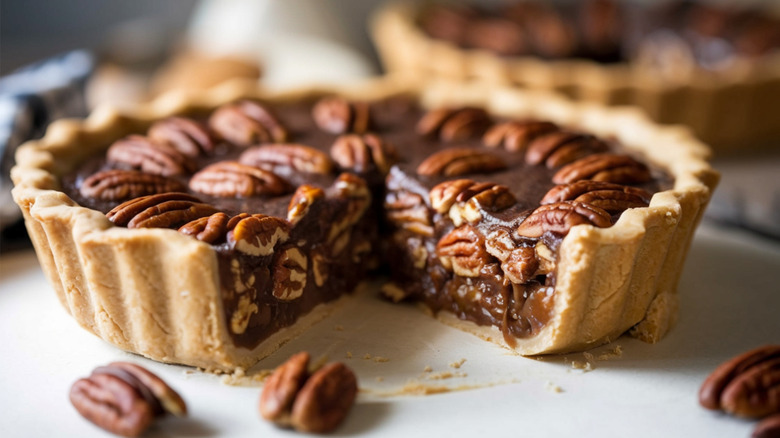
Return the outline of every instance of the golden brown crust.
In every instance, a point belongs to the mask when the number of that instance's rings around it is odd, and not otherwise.
[[[585,348],[612,339],[629,329],[638,337],[653,342],[661,338],[673,323],[677,303],[676,288],[681,266],[693,232],[719,176],[706,163],[709,151],[682,128],[660,128],[633,111],[572,104],[549,94],[454,84],[442,84],[422,89],[416,84],[388,77],[347,90],[301,90],[270,94],[240,80],[198,95],[171,93],[126,115],[102,108],[82,122],[67,120],[54,123],[43,139],[26,144],[17,153],[17,166],[12,170],[14,200],[21,206],[37,255],[62,304],[82,326],[114,345],[160,361],[189,364],[208,369],[225,370],[249,367],[322,317],[328,306],[320,306],[292,327],[279,332],[253,350],[232,347],[220,297],[216,256],[210,245],[168,229],[130,229],[114,227],[102,213],[78,206],[59,190],[59,178],[89,156],[106,148],[113,140],[147,128],[155,120],[171,115],[209,109],[240,98],[262,98],[269,101],[290,101],[334,91],[368,100],[400,94],[417,94],[425,106],[452,104],[483,106],[494,114],[550,119],[558,123],[579,126],[598,135],[614,136],[675,176],[674,189],[656,194],[649,207],[630,210],[613,227],[600,229],[585,225],[573,227],[560,248],[553,320],[533,339],[518,341],[516,350],[525,355]],[[457,324],[484,335],[492,330],[461,321]],[[503,338],[492,336],[493,342],[504,343]]]
[[[743,150],[750,147],[765,146],[780,135],[780,126],[774,118],[774,102],[780,99],[780,54],[768,56],[756,63],[738,63],[726,70],[715,72],[693,69],[667,81],[648,69],[626,64],[605,65],[586,60],[562,60],[548,61],[531,57],[500,57],[484,50],[465,50],[445,41],[429,38],[415,23],[421,4],[402,0],[389,3],[375,15],[371,26],[374,41],[387,72],[406,74],[419,78],[443,78],[455,80],[482,80],[493,84],[516,85],[534,89],[560,92],[575,98],[610,105],[638,105],[659,123],[678,123],[691,127],[698,137],[719,151]]]

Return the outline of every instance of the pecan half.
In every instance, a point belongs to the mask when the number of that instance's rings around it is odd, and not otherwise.
[[[651,180],[651,175],[647,166],[628,156],[609,154],[596,154],[581,158],[561,168],[553,177],[552,181],[556,184],[566,184],[588,179],[596,181],[602,181],[623,184],[642,183]]]
[[[191,236],[201,241],[208,243],[215,243],[225,238],[228,230],[227,225],[230,218],[227,214],[220,212],[211,215],[196,219],[180,227],[178,231],[183,234]]]
[[[370,171],[374,168],[385,175],[390,168],[397,160],[397,154],[395,148],[375,134],[368,134],[362,135],[353,134],[339,136],[332,146],[330,152],[331,157],[342,169],[346,169],[361,173]]]
[[[227,240],[232,247],[245,254],[256,256],[266,256],[272,254],[277,243],[285,243],[289,237],[289,224],[283,219],[261,214],[250,215],[245,212],[230,219],[227,225],[228,231]]]
[[[500,158],[490,153],[476,149],[466,148],[450,148],[439,151],[430,156],[421,163],[417,169],[417,174],[430,176],[434,175],[451,176],[458,176],[471,173],[486,173],[504,169],[507,167],[506,163]]]
[[[420,119],[416,127],[417,133],[425,137],[433,138],[437,137],[443,141],[456,141],[463,140],[477,136],[482,135],[491,123],[490,118],[486,111],[480,108],[475,108],[468,107],[459,109],[447,108],[441,108],[429,111]]]
[[[314,106],[312,110],[312,115],[317,126],[324,131],[335,134],[343,134],[349,132],[357,133],[359,134],[364,133],[370,129],[371,121],[370,107],[368,103],[362,102],[351,102],[341,97],[334,97],[321,98]]]
[[[565,236],[574,225],[587,224],[602,228],[611,226],[611,217],[606,211],[594,206],[575,201],[566,201],[557,203],[540,206],[529,215],[518,227],[516,231],[518,235],[533,238],[541,237],[546,232]]]
[[[433,223],[430,212],[422,196],[418,194],[405,190],[395,190],[387,193],[385,197],[385,213],[389,221],[400,228],[406,229],[418,234],[429,236],[433,236]]]
[[[153,140],[160,143],[167,143],[186,156],[194,158],[204,155],[210,154],[214,152],[216,145],[208,130],[198,122],[184,117],[171,117],[154,123],[150,128],[147,135]]]
[[[699,392],[699,402],[703,407],[714,410],[721,409],[736,415],[751,418],[760,418],[771,414],[780,413],[780,345],[771,345],[758,348],[742,354],[722,364],[711,373],[703,383]]]
[[[215,207],[201,202],[199,199],[184,193],[171,192],[140,197],[124,202],[113,209],[106,214],[107,218],[116,225],[131,228],[177,228],[191,221],[203,217],[219,212]]]
[[[261,146],[252,147],[243,152],[239,158],[240,163],[255,167],[272,170],[279,166],[283,166],[298,172],[329,175],[333,167],[331,161],[327,154],[316,149],[300,144],[269,144]]]
[[[80,414],[98,426],[112,433],[127,436],[138,436],[148,428],[155,418],[169,413],[179,416],[187,415],[186,405],[180,396],[156,375],[135,364],[123,362],[115,362],[105,366],[96,368],[89,377],[80,379],[73,384],[70,391],[70,401]]]
[[[764,419],[756,426],[752,434],[751,433],[751,438],[775,438],[780,437],[780,414],[775,414]]]
[[[303,432],[318,433],[327,433],[338,427],[346,417],[356,397],[358,389],[356,375],[342,363],[331,363],[310,374],[308,369],[310,358],[308,353],[302,352],[293,356],[286,362],[277,368],[267,380],[260,397],[259,410],[262,417],[280,426],[291,427]]]
[[[495,212],[508,208],[516,203],[516,199],[506,186],[488,182],[478,183],[468,179],[459,179],[444,182],[432,188],[429,194],[431,205],[437,212],[442,213],[448,212],[456,226],[460,225],[463,221],[475,222],[482,218],[481,210]]]
[[[338,197],[348,201],[345,210],[331,225],[326,242],[332,245],[339,237],[344,238],[343,234],[348,233],[350,228],[360,220],[365,212],[371,204],[371,193],[365,180],[357,175],[349,173],[342,173],[333,184],[334,188]]]
[[[526,162],[531,165],[536,165],[544,163],[547,168],[555,168],[572,162],[587,155],[598,152],[602,152],[608,149],[607,144],[593,136],[564,131],[555,131],[535,138],[528,146],[525,157]]]
[[[190,179],[189,186],[191,190],[213,196],[224,197],[278,196],[290,192],[291,186],[287,181],[270,171],[250,166],[234,161],[222,161],[203,168]]]
[[[274,284],[272,293],[275,298],[284,301],[290,301],[299,298],[303,293],[306,283],[307,277],[308,259],[306,255],[297,248],[291,247],[280,252],[273,264],[273,278]]]
[[[292,197],[288,206],[287,220],[293,224],[297,223],[309,212],[311,205],[325,197],[325,193],[322,189],[306,184],[305,184],[298,187]]]
[[[502,146],[509,151],[518,152],[526,149],[529,143],[538,137],[559,130],[558,126],[551,122],[541,121],[512,121],[497,124],[490,128],[483,137],[483,145],[490,147],[497,147]]]
[[[286,142],[288,135],[287,131],[274,114],[265,106],[257,102],[246,100],[221,106],[211,115],[208,121],[210,128],[222,138],[238,146],[247,146],[270,142],[279,143]]]
[[[628,186],[600,181],[582,180],[575,183],[555,186],[544,196],[541,202],[542,205],[565,201],[574,200],[596,206],[612,214],[618,213],[630,208],[648,207],[652,195],[645,190]]]
[[[441,238],[437,244],[437,253],[442,264],[446,269],[450,269],[456,274],[465,277],[479,277],[481,268],[490,261],[490,255],[486,252],[483,238],[479,232],[473,227],[469,225],[465,225],[456,228]]]
[[[106,158],[108,162],[122,164],[147,173],[166,176],[174,176],[192,173],[196,168],[195,162],[168,144],[154,141],[150,138],[138,135],[131,135],[114,143],[107,151]]]
[[[85,179],[79,189],[80,193],[85,197],[107,201],[119,201],[142,196],[170,192],[180,192],[186,190],[186,186],[178,181],[159,175],[145,173],[141,171],[112,169],[98,172]]]
[[[498,259],[501,263],[501,268],[507,279],[516,284],[524,284],[532,280],[536,274],[539,267],[539,262],[534,248],[530,247],[519,246],[514,240],[508,230],[499,228],[489,234],[485,241],[485,247],[487,252]]]

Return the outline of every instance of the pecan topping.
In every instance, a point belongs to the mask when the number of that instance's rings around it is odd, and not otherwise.
[[[96,368],[89,377],[80,379],[73,384],[70,391],[70,400],[80,414],[98,426],[112,433],[127,436],[137,436],[143,433],[155,419],[168,413],[178,416],[185,416],[187,412],[186,405],[179,395],[157,376],[140,366],[125,362],[115,362],[105,366]]]
[[[390,222],[399,227],[422,235],[433,236],[433,223],[430,212],[422,196],[412,192],[404,190],[389,191],[386,196],[384,205],[386,214]]]
[[[278,196],[289,192],[291,187],[287,181],[270,171],[250,166],[233,161],[222,161],[203,168],[190,179],[189,186],[191,190],[213,196],[224,197]]]
[[[647,207],[652,196],[648,191],[642,189],[600,181],[583,180],[571,184],[559,185],[551,189],[544,197],[541,202],[542,205],[572,200],[590,204],[603,209],[612,214],[616,214],[630,208]]]
[[[491,123],[489,116],[485,110],[478,108],[471,108],[467,107],[458,109],[444,108],[429,111],[421,118],[416,127],[417,133],[425,137],[433,138],[437,137],[444,141],[458,141],[481,135]]]
[[[273,296],[282,301],[290,301],[298,298],[301,296],[306,285],[308,261],[307,257],[298,248],[292,247],[286,249],[277,256],[273,266]]]
[[[222,138],[238,146],[247,146],[270,142],[282,143],[287,140],[288,134],[275,115],[266,107],[258,102],[244,100],[236,103],[220,106],[210,117],[208,123],[211,129]]]
[[[194,161],[166,143],[160,143],[146,137],[138,135],[131,135],[116,142],[107,150],[106,157],[108,162],[122,164],[147,173],[165,176],[174,176],[192,173],[196,168]]]
[[[295,224],[301,220],[309,211],[312,204],[325,197],[325,192],[321,189],[310,185],[306,184],[299,186],[290,201],[288,208],[287,220],[293,224]]]
[[[85,197],[108,201],[119,201],[147,195],[170,192],[180,192],[186,190],[186,186],[176,180],[159,175],[145,173],[133,170],[120,170],[116,169],[98,172],[85,179],[79,189],[80,193]]]
[[[749,418],[760,418],[770,415],[780,413],[780,346],[770,345],[751,350],[732,359],[722,364],[705,380],[700,389],[699,396],[699,403],[706,408],[715,410],[720,409],[732,414]]]
[[[273,372],[266,382],[260,397],[259,410],[262,417],[280,426],[291,427],[299,431],[314,433],[327,433],[338,427],[346,417],[357,395],[357,379],[353,372],[342,363],[331,363],[312,373],[308,370],[310,358],[308,353],[302,352],[293,356]]]
[[[456,274],[465,277],[478,277],[483,266],[489,262],[490,256],[485,249],[484,240],[477,230],[468,224],[454,229],[449,233],[441,238],[437,245],[437,253],[442,264],[445,268],[450,269]]]
[[[374,168],[385,175],[397,160],[397,154],[394,147],[388,143],[384,142],[380,137],[374,134],[356,135],[358,134],[351,134],[338,137],[332,146],[330,153],[332,158],[341,168],[352,170],[359,173],[367,172]]]
[[[488,173],[506,168],[506,163],[498,157],[488,152],[467,148],[450,148],[438,152],[430,156],[419,165],[417,169],[417,174],[430,176],[434,175],[453,176],[458,176],[471,173]]]
[[[226,213],[219,212],[214,214],[193,220],[180,227],[178,231],[184,234],[189,235],[201,241],[212,244],[225,238],[227,231],[227,224],[230,218]]]
[[[529,215],[517,228],[517,234],[524,237],[537,238],[548,232],[565,236],[574,225],[587,224],[602,228],[609,227],[611,223],[611,217],[606,211],[594,206],[575,201],[566,201],[557,203],[540,206]]]
[[[198,218],[211,215],[219,211],[214,207],[201,202],[198,198],[182,193],[173,192],[140,197],[124,202],[113,209],[106,214],[107,218],[116,225],[131,228],[177,228],[189,222]]]
[[[607,144],[593,136],[563,131],[556,131],[538,137],[531,142],[528,146],[525,157],[527,163],[531,165],[545,164],[547,168],[555,168],[572,162],[587,155],[598,152],[602,152],[608,149]]]
[[[431,205],[437,212],[444,213],[451,210],[451,207],[457,203],[464,203],[469,202],[473,203],[475,208],[482,208],[491,211],[498,211],[510,207],[516,203],[516,199],[509,191],[508,187],[489,182],[477,183],[468,179],[460,179],[443,182],[432,188],[429,194]]]
[[[148,132],[148,137],[157,142],[162,143],[167,143],[184,155],[193,158],[213,153],[215,149],[216,145],[209,132],[199,123],[187,118],[179,117],[172,117],[153,123]]]
[[[279,166],[283,166],[298,172],[302,172],[318,174],[330,174],[332,167],[332,163],[329,157],[324,153],[318,150],[304,145],[296,144],[270,144],[250,148],[240,155],[239,161],[240,163],[255,167],[272,170]]]
[[[349,132],[361,134],[369,130],[371,123],[370,107],[368,103],[362,102],[351,102],[341,97],[327,97],[318,101],[314,106],[312,110],[312,115],[317,126],[324,131],[335,134],[343,134]]]
[[[289,224],[282,219],[261,214],[250,215],[246,213],[242,213],[230,219],[227,225],[228,230],[227,237],[227,241],[237,250],[248,255],[259,256],[266,256],[272,254],[277,243],[284,243],[289,237]]]
[[[556,184],[565,184],[587,179],[622,184],[642,183],[651,180],[650,170],[645,165],[628,156],[608,154],[596,154],[582,158],[563,167],[554,175],[552,181]]]
[[[559,130],[558,126],[551,122],[539,121],[511,121],[494,125],[487,131],[483,137],[483,143],[489,147],[496,147],[503,146],[506,150],[516,152],[524,150],[532,140],[538,137]]]

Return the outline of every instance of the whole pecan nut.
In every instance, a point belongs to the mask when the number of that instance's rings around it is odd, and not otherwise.
[[[478,277],[483,266],[490,262],[490,256],[485,249],[484,237],[473,227],[469,225],[464,225],[454,229],[439,240],[436,247],[437,253],[442,264],[446,269],[450,269],[456,274],[465,277]]]
[[[780,345],[769,345],[752,350],[738,356],[722,364],[711,373],[703,383],[699,392],[699,403],[706,408],[715,410],[720,409],[735,415],[750,418],[759,418],[773,414],[780,413]]]
[[[194,237],[199,240],[208,243],[216,243],[224,239],[228,230],[227,225],[230,218],[227,214],[220,212],[211,215],[199,218],[191,221],[179,228],[180,233]]]
[[[420,119],[416,127],[417,133],[425,137],[433,138],[437,137],[443,141],[458,141],[481,135],[487,129],[491,122],[490,117],[484,109],[467,107],[458,109],[448,108],[441,108],[429,111]]]
[[[417,168],[418,175],[433,176],[437,175],[448,176],[458,176],[473,173],[486,173],[504,169],[508,166],[502,159],[488,152],[469,148],[448,148],[433,154],[424,160]]]
[[[308,369],[310,358],[308,353],[302,352],[293,356],[286,362],[277,368],[267,380],[260,397],[259,410],[262,417],[280,426],[291,427],[303,432],[318,433],[327,433],[338,427],[346,417],[357,395],[357,379],[354,373],[342,363],[331,363],[311,373]]]
[[[280,252],[273,264],[273,276],[274,284],[272,293],[275,298],[284,301],[290,301],[299,298],[303,293],[306,283],[307,277],[308,259],[306,255],[297,248],[291,247]]]
[[[567,184],[582,180],[602,181],[623,184],[641,183],[649,181],[652,177],[646,165],[626,155],[604,154],[595,154],[584,157],[564,166],[553,176],[552,181],[556,184]]]
[[[582,180],[574,183],[555,186],[546,193],[541,202],[542,205],[565,201],[577,201],[590,204],[599,207],[612,214],[618,213],[630,208],[648,207],[652,195],[645,190],[628,186],[600,181]]]
[[[608,149],[607,144],[593,136],[564,131],[554,131],[535,138],[528,146],[525,157],[526,162],[531,165],[536,165],[544,163],[547,168],[555,168],[572,162],[587,155],[598,152],[602,152]]]
[[[383,174],[387,173],[392,165],[397,161],[397,154],[394,147],[374,134],[365,134],[363,135],[352,134],[339,136],[333,144],[330,153],[334,161],[343,169],[352,170],[359,173],[367,172],[374,168]]]
[[[519,152],[525,150],[529,143],[540,136],[559,130],[558,126],[551,122],[541,121],[512,121],[497,124],[490,128],[483,137],[483,143],[489,147],[496,147],[503,146],[507,151]]]
[[[276,245],[286,242],[289,237],[290,225],[283,219],[261,214],[248,215],[246,212],[232,217],[227,224],[228,231],[227,236],[227,242],[239,252],[255,256],[267,256],[273,253]]]
[[[78,189],[84,197],[107,201],[120,201],[137,197],[169,192],[183,192],[187,187],[179,181],[160,175],[146,173],[134,170],[111,169],[95,173],[86,178]]]
[[[131,228],[177,228],[191,221],[202,217],[211,215],[218,212],[216,208],[210,205],[203,203],[197,198],[184,193],[173,192],[160,194],[144,196],[127,201],[117,206],[106,214],[107,218],[116,225]]]
[[[213,112],[208,121],[210,128],[222,138],[238,146],[249,146],[264,143],[281,143],[286,141],[288,136],[287,131],[274,114],[266,106],[254,101],[244,100],[236,103],[224,105]]]
[[[312,115],[317,126],[323,131],[335,134],[343,134],[349,132],[361,134],[369,130],[371,125],[371,116],[369,103],[361,102],[351,102],[344,98],[335,96],[333,97],[326,97],[318,101],[312,109]]]
[[[269,170],[273,170],[277,167],[282,166],[297,172],[301,172],[326,175],[331,173],[332,167],[332,163],[328,155],[316,149],[300,144],[270,144],[261,146],[252,147],[243,152],[239,158],[240,163]]]
[[[203,168],[190,179],[189,184],[190,189],[197,192],[213,196],[224,197],[278,196],[289,192],[291,188],[290,184],[284,179],[271,171],[250,166],[234,161],[222,161]]]
[[[140,135],[131,135],[112,144],[106,153],[106,158],[108,162],[127,166],[148,173],[166,176],[174,176],[192,173],[196,168],[195,162],[167,143],[161,143]]]
[[[780,437],[780,414],[776,414],[765,418],[756,426],[752,434],[751,433],[751,438],[776,438]]]
[[[89,377],[80,379],[73,384],[70,391],[70,401],[80,414],[98,426],[112,433],[127,436],[138,436],[148,428],[155,418],[170,413],[177,416],[185,416],[187,411],[185,402],[178,394],[156,375],[137,365],[125,362],[115,362],[105,366],[96,368]]]
[[[594,206],[575,201],[564,201],[558,203],[543,205],[534,210],[517,228],[516,233],[521,236],[533,238],[538,238],[548,232],[553,234],[565,236],[574,225],[587,224],[602,228],[611,226],[611,216],[604,210]]]
[[[148,132],[148,137],[157,142],[169,144],[175,149],[186,156],[194,158],[213,153],[217,146],[208,130],[198,122],[184,117],[171,117],[166,119],[156,122],[151,126]]]

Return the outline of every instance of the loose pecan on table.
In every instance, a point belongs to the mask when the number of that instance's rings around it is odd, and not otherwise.
[[[273,170],[279,166],[284,166],[294,171],[317,174],[330,174],[333,166],[330,158],[325,153],[311,147],[299,144],[269,144],[261,146],[252,147],[243,152],[239,158],[239,162],[243,164],[268,170]]]
[[[290,184],[284,179],[271,171],[243,164],[236,161],[223,161],[208,165],[190,178],[189,187],[194,191],[213,196],[226,197],[278,196],[287,193],[291,190]]]
[[[131,228],[177,228],[193,220],[219,212],[216,208],[202,202],[196,197],[184,193],[173,192],[139,197],[125,202],[117,206],[106,214],[107,218],[116,225]]]
[[[282,427],[291,427],[299,431],[313,433],[327,433],[337,428],[347,416],[356,398],[358,389],[356,375],[343,363],[330,363],[315,371],[308,370],[310,359],[309,353],[302,352],[292,356],[287,362],[277,368],[266,381],[260,397],[259,412],[262,417]]]
[[[350,132],[360,134],[367,132],[371,126],[370,104],[363,102],[351,102],[344,98],[335,96],[323,98],[316,103],[312,109],[312,116],[317,126],[323,131],[335,134],[342,134]]]
[[[195,162],[167,143],[162,143],[140,135],[131,135],[113,143],[106,153],[106,158],[109,163],[121,164],[147,173],[165,176],[174,176],[192,173],[196,170]]]
[[[547,232],[558,235],[565,236],[574,225],[589,224],[601,228],[611,227],[611,216],[603,209],[577,201],[564,201],[551,204],[543,205],[534,210],[517,228],[516,233],[521,236],[533,238],[539,238]]]
[[[598,152],[602,152],[608,150],[608,145],[594,136],[565,131],[554,131],[541,136],[536,137],[528,146],[525,157],[526,162],[531,165],[536,165],[544,163],[547,168],[553,168],[568,164],[582,157]]]
[[[155,419],[169,413],[178,416],[186,416],[187,412],[186,404],[178,394],[157,376],[139,365],[126,362],[116,362],[96,368],[89,377],[80,379],[73,384],[70,391],[70,401],[80,414],[98,426],[112,433],[130,437],[142,434]]]
[[[618,213],[630,208],[648,207],[652,195],[645,190],[628,186],[600,181],[582,180],[574,183],[555,186],[546,193],[541,202],[542,205],[565,201],[577,201],[590,204],[603,209],[612,214]]]
[[[266,256],[272,254],[277,243],[285,243],[289,237],[290,225],[284,219],[260,214],[242,213],[231,218],[227,224],[227,241],[237,250],[243,253],[255,256]]]
[[[480,108],[473,108],[468,107],[459,109],[447,108],[441,108],[429,111],[420,119],[416,127],[417,133],[425,137],[432,138],[438,137],[441,141],[458,141],[482,135],[491,123],[490,118],[486,111]]]
[[[558,126],[551,122],[541,121],[511,121],[497,124],[491,127],[483,136],[483,144],[488,147],[496,147],[503,146],[506,150],[516,152],[525,150],[529,143],[538,137],[559,130]]]
[[[184,155],[193,158],[213,153],[216,146],[215,142],[208,130],[198,122],[184,117],[171,117],[154,123],[150,128],[148,132],[148,137],[157,142],[162,143],[167,143]]]
[[[113,169],[98,172],[86,178],[78,190],[84,197],[107,201],[120,201],[141,196],[170,192],[181,192],[186,190],[186,185],[176,180],[159,175],[146,173],[134,170],[127,170]]]
[[[236,145],[244,147],[263,143],[282,143],[287,141],[288,135],[287,131],[270,109],[258,102],[247,100],[243,100],[238,102],[221,106],[210,116],[208,123],[211,129],[222,138]]]
[[[469,148],[448,148],[433,154],[424,160],[417,168],[417,173],[420,175],[432,176],[436,175],[449,176],[458,176],[473,173],[486,173],[504,169],[508,166],[502,159],[488,152]]]
[[[567,184],[582,180],[602,181],[621,184],[643,183],[651,180],[651,174],[646,165],[626,155],[604,154],[595,154],[584,157],[564,166],[551,178],[554,184]]]
[[[395,148],[375,134],[365,134],[363,135],[351,134],[339,136],[333,144],[331,148],[330,154],[333,159],[341,168],[351,170],[360,173],[367,172],[374,168],[383,174],[387,173],[392,165],[397,161],[397,154]]]
[[[482,267],[490,261],[490,256],[486,251],[483,237],[475,228],[470,225],[464,225],[454,229],[439,240],[436,248],[439,259],[444,267],[451,270],[456,274],[465,277],[476,277],[480,276],[480,271]]]

